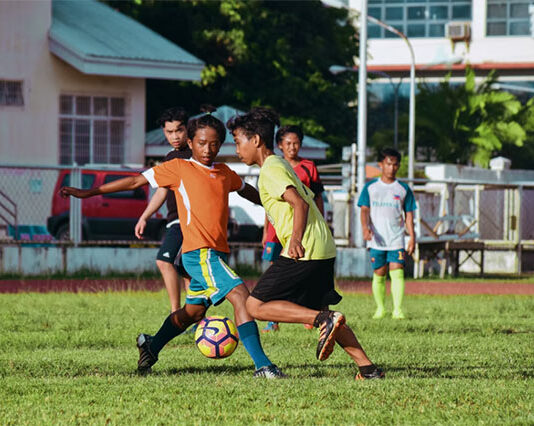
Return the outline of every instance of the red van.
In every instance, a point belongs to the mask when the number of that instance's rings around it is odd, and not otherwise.
[[[81,201],[82,219],[82,240],[135,240],[134,229],[138,219],[147,206],[149,198],[148,184],[137,189],[110,194],[100,195],[85,199]],[[69,217],[70,199],[59,196],[59,189],[64,186],[70,186],[70,170],[61,170],[53,193],[51,215],[47,220],[47,231],[58,240],[69,240]],[[129,176],[137,175],[137,172],[102,170],[82,170],[82,189],[88,189]],[[149,219],[145,232],[145,240],[161,241],[165,232],[166,220],[157,213],[158,217]]]

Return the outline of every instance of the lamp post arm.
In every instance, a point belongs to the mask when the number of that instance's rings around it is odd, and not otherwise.
[[[372,16],[367,16],[368,20],[376,24],[397,35],[405,41],[409,49],[411,59],[410,72],[410,86],[409,109],[408,157],[409,162],[408,167],[408,178],[412,187],[413,185],[415,161],[414,162],[415,154],[415,54],[412,46],[406,35],[392,26],[385,23]]]

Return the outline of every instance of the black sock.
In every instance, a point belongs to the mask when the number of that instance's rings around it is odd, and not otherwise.
[[[324,311],[320,311],[317,315],[313,323],[314,327],[318,328],[322,322],[326,320],[328,317],[330,313],[329,309]]]
[[[362,375],[366,375],[372,373],[376,370],[376,366],[373,364],[370,365],[358,367],[360,372]]]
[[[174,325],[171,318],[173,314],[170,314],[166,319],[159,330],[153,338],[150,347],[152,353],[156,356],[167,343],[175,337],[185,331],[185,329],[180,329]]]

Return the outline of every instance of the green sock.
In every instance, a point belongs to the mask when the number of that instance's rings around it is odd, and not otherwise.
[[[374,272],[372,282],[372,290],[374,299],[377,306],[377,309],[374,317],[379,318],[383,317],[385,312],[385,305],[384,307],[386,287],[385,285],[386,281],[386,276],[380,276],[375,273]]]
[[[391,291],[393,302],[393,315],[398,314],[402,315],[402,305],[405,288],[404,269],[397,269],[395,270],[390,270],[391,284]]]

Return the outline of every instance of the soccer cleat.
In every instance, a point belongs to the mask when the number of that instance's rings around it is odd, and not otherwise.
[[[262,367],[256,370],[254,373],[253,377],[256,378],[261,377],[269,379],[281,379],[289,377],[281,371],[275,364],[270,364],[272,365]]]
[[[384,309],[377,309],[374,315],[373,314],[373,319],[381,319],[385,317],[386,313]]]
[[[385,374],[380,368],[376,368],[373,372],[365,374],[363,374],[360,372],[356,373],[355,380],[359,381],[364,380],[381,379],[385,379]]]
[[[392,316],[393,319],[405,319],[405,316],[402,311],[398,310],[394,310],[396,311],[393,311]]]
[[[266,333],[272,331],[279,331],[279,323],[275,322],[269,321],[265,328],[264,327],[261,331],[262,333]]]
[[[329,311],[327,318],[319,324],[320,335],[316,355],[318,360],[323,361],[327,359],[333,351],[335,343],[335,336],[340,326],[342,326],[345,322],[345,318],[342,313],[334,311]]]
[[[153,354],[150,348],[150,344],[152,340],[153,336],[145,334],[139,334],[137,338],[137,346],[139,350],[138,372],[142,373],[146,373],[150,372],[152,366],[158,361],[158,357]]]
[[[304,327],[309,330],[312,330],[314,328],[313,324],[304,324]]]

